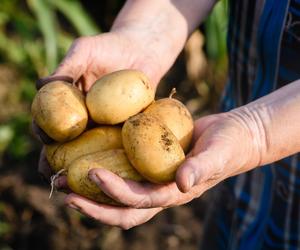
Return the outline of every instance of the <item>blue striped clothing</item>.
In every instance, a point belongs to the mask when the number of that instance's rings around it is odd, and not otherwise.
[[[243,250],[270,249],[291,250],[300,249],[300,160],[298,154],[229,179],[220,184],[215,188],[214,201],[207,220],[201,249],[216,250],[214,249]],[[222,111],[227,111],[252,101],[271,92],[280,87],[293,81],[300,79],[300,0],[230,0],[230,14],[228,33],[229,71],[229,81],[222,99],[221,106]]]

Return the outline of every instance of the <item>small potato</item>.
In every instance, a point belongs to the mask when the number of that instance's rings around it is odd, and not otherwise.
[[[61,169],[66,168],[72,161],[81,156],[100,151],[103,151],[111,149],[123,148],[121,134],[121,128],[117,127],[109,126],[102,126],[87,131],[81,134],[80,136],[73,140],[65,143],[58,143],[50,145],[46,145],[46,156],[49,163],[53,170],[57,172]]]
[[[176,137],[186,153],[188,151],[192,138],[194,126],[192,117],[190,113],[183,103],[177,100],[170,97],[171,98],[166,98],[158,100],[154,102],[149,106],[148,105],[147,109],[143,112],[149,114],[154,115],[168,127]]]
[[[185,157],[183,150],[174,134],[156,117],[149,114],[140,113],[128,119],[125,123],[122,129],[122,137],[124,148],[129,159],[132,164],[140,174],[144,176],[148,180],[155,183],[162,183],[174,181],[177,168],[183,161]]]
[[[154,91],[149,83],[149,81],[143,73],[135,70],[120,70],[107,75],[98,80],[91,88],[87,94],[86,103],[88,109],[92,119],[99,124],[115,124],[123,122],[130,117],[138,113],[149,105],[154,99]]]
[[[144,180],[132,166],[128,160],[124,150],[122,149],[113,149],[106,151],[98,152],[80,157],[71,163],[68,169],[67,179],[68,185],[72,191],[78,194],[95,201],[114,205],[118,205],[118,203],[114,201],[109,197],[102,192],[97,185],[88,178],[88,173],[90,169],[97,168],[101,168],[109,170],[123,178],[124,178],[136,181],[140,181]]]
[[[38,92],[33,101],[31,109],[33,118],[39,127],[41,127],[50,137],[59,142],[64,142],[72,139],[76,137],[84,131],[86,127],[88,119],[88,115],[85,103],[85,98],[80,90],[68,83],[61,81],[54,81],[42,87]]]

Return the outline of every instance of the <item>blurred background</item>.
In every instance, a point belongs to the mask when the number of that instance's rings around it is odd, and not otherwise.
[[[42,181],[36,170],[41,144],[34,139],[30,129],[30,106],[35,93],[35,81],[39,78],[47,75],[53,71],[65,54],[73,40],[80,36],[97,34],[108,31],[116,15],[124,3],[124,0],[105,0],[99,1],[85,0],[1,0],[0,9],[0,250],[20,249],[24,250],[47,249],[55,250],[68,249],[131,249],[135,250],[166,249],[198,249],[199,240],[202,233],[206,210],[210,199],[209,193],[187,205],[166,210],[144,225],[126,231],[102,225],[63,206],[63,194],[57,193],[49,200],[48,198],[50,187]],[[174,86],[177,90],[176,98],[185,103],[195,118],[217,111],[218,102],[227,76],[226,32],[227,28],[227,4],[225,0],[220,0],[206,21],[190,38],[175,64],[162,81],[157,92],[157,97],[166,97]]]

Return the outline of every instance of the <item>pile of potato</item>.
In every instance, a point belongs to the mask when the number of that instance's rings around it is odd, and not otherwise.
[[[170,97],[154,101],[155,90],[151,86],[146,76],[141,72],[134,70],[121,70],[104,76],[96,82],[85,96],[80,90],[68,83],[60,81],[54,81],[42,87],[37,94],[32,104],[32,114],[35,121],[47,134],[57,142],[46,146],[46,157],[55,173],[63,169],[66,175],[69,187],[74,192],[96,201],[112,204],[117,204],[102,192],[88,177],[89,170],[93,168],[105,168],[124,178],[136,181],[149,181],[155,183],[166,183],[174,180],[176,170],[185,158],[185,153],[188,149],[192,138],[193,128],[193,121],[189,112],[183,104],[177,100]],[[97,123],[97,127],[87,129],[88,118]]]

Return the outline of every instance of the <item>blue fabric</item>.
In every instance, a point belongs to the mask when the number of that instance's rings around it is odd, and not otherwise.
[[[253,250],[260,249],[300,249],[300,163],[298,155],[294,155],[287,158],[229,179],[218,185],[215,189],[214,200],[207,219],[201,249]],[[228,31],[229,73],[229,81],[224,93],[220,107],[221,111],[228,111],[238,106],[243,105],[267,94],[284,85],[296,80],[300,79],[300,0],[230,0],[230,19]]]

